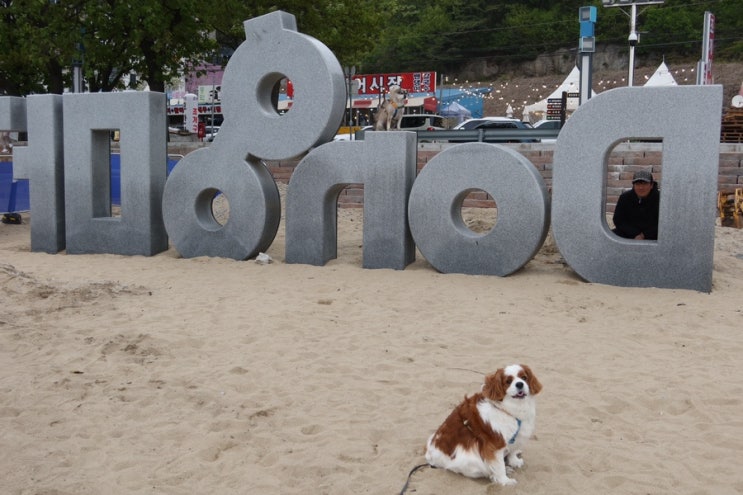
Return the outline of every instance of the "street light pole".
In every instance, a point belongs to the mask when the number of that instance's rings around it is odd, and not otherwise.
[[[629,43],[629,63],[628,82],[628,86],[633,86],[634,74],[634,57],[635,47],[640,40],[636,31],[636,24],[637,8],[635,3],[631,4],[630,25],[630,31],[628,39]]]
[[[623,10],[621,11],[630,17],[630,31],[628,39],[629,43],[629,59],[628,86],[633,86],[634,72],[635,47],[639,42],[639,35],[636,29],[637,5],[646,5],[663,4],[665,0],[602,0],[603,7],[621,7],[630,6],[630,14]]]

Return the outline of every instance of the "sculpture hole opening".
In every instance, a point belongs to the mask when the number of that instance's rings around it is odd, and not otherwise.
[[[342,237],[338,237],[337,246],[337,252],[338,258],[352,259],[355,263],[363,264],[363,236],[364,214],[364,189],[363,184],[357,183],[349,183],[339,190],[336,202],[336,225],[342,225],[347,234]]]
[[[292,82],[283,74],[276,72],[265,75],[258,84],[257,93],[258,102],[266,113],[280,116],[290,111],[294,92]]]
[[[118,129],[96,129],[91,131],[91,159],[92,217],[97,218],[121,217],[122,194],[121,185],[121,157],[118,144],[120,133]]]
[[[229,220],[230,211],[229,200],[226,194],[215,188],[207,188],[199,194],[195,205],[197,218],[202,226],[205,230],[218,230],[225,226]]]
[[[454,216],[455,220],[461,221],[461,226],[476,234],[485,235],[492,231],[497,222],[498,214],[498,207],[493,197],[485,191],[480,189],[469,189],[461,193],[457,198],[454,204],[455,211]]]
[[[211,203],[211,209],[214,220],[220,225],[223,226],[229,221],[230,209],[229,201],[226,195],[220,191],[217,191],[213,197]]]
[[[634,233],[638,226],[634,225],[617,226],[614,222],[614,216],[619,199],[623,193],[628,193],[634,189],[633,178],[638,174],[649,174],[655,185],[649,184],[645,190],[639,187],[637,193],[644,194],[653,189],[660,191],[661,187],[661,168],[663,157],[663,140],[659,138],[635,137],[619,141],[607,152],[605,168],[604,207],[603,216],[605,225],[608,229],[621,237],[630,238],[630,231]],[[625,215],[633,219],[630,223],[637,223],[637,212],[628,211]],[[650,240],[656,240],[657,232],[657,222],[651,229]],[[658,208],[662,199],[662,194],[660,200],[655,199],[655,203]],[[651,204],[654,198],[650,197]]]
[[[109,193],[108,216],[116,218],[121,217],[121,201],[122,197],[121,182],[121,158],[119,145],[121,134],[119,129],[111,129],[109,132],[110,141],[109,148]]]

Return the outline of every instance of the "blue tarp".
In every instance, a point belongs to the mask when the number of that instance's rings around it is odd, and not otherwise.
[[[482,117],[484,111],[483,98],[492,92],[492,88],[468,88],[464,89],[458,88],[445,88],[436,92],[440,107],[449,105],[453,102],[456,102],[471,112],[471,117],[476,118]]]
[[[0,214],[7,213],[26,211],[30,210],[29,189],[29,180],[13,181],[13,166],[12,162],[0,162]]]
[[[12,162],[0,162],[0,213],[24,212],[30,210],[29,184],[29,180],[23,180],[13,181],[13,166]],[[121,201],[120,178],[120,154],[111,154],[111,201],[112,205],[120,205]],[[169,174],[179,160],[168,158],[167,163],[167,173]]]

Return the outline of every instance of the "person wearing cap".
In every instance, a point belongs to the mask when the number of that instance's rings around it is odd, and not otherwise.
[[[642,170],[634,173],[632,183],[633,188],[621,194],[617,202],[613,217],[614,227],[613,232],[619,236],[625,238],[641,240],[657,240],[658,234],[658,228],[660,193],[657,184],[649,171]]]

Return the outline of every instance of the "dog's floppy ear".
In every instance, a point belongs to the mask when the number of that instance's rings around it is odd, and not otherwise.
[[[530,393],[534,395],[538,394],[541,390],[542,386],[530,368],[526,365],[521,364],[521,366],[527,376],[526,380],[529,386]]]
[[[495,401],[501,401],[504,399],[506,392],[506,387],[504,383],[504,369],[499,369],[493,374],[486,376],[482,391],[483,395]]]

